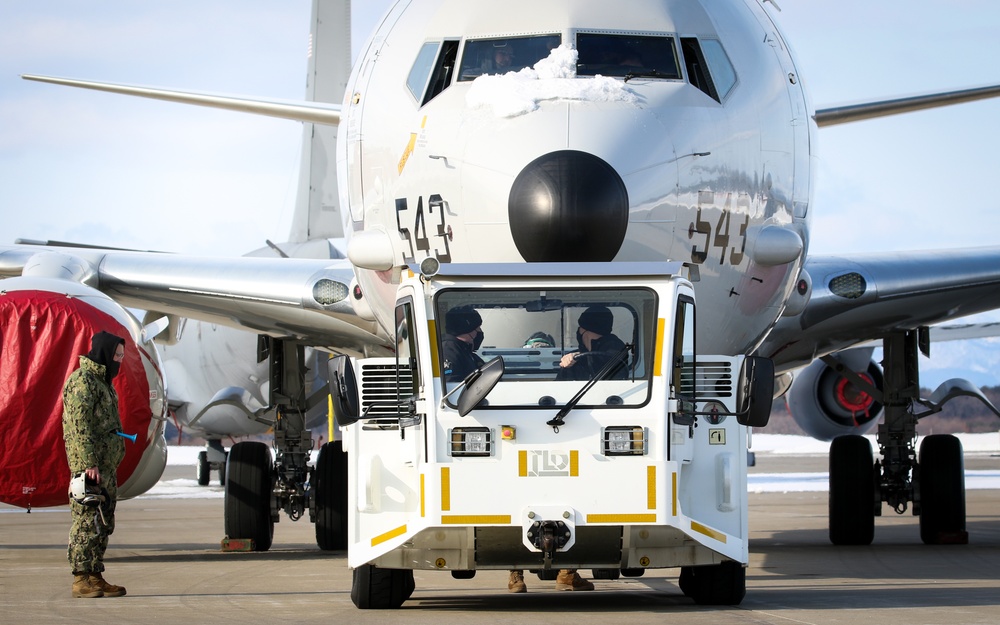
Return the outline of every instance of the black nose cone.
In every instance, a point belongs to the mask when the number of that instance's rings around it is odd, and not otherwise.
[[[516,178],[511,189],[508,204],[510,229],[517,249],[527,262],[611,261],[617,254],[625,238],[628,220],[628,200],[626,188],[621,178],[609,164],[593,155],[576,151],[559,151],[542,156],[526,166]]]

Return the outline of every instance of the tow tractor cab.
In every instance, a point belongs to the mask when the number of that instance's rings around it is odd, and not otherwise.
[[[349,565],[354,568],[352,599],[359,608],[398,608],[414,589],[413,569],[450,571],[456,579],[470,578],[481,569],[528,569],[544,575],[562,568],[589,568],[599,578],[642,575],[647,568],[680,567],[680,589],[699,603],[738,604],[744,596],[748,543],[746,488],[747,426],[766,424],[773,372],[753,358],[704,356],[695,352],[695,293],[681,263],[443,264],[402,270],[396,309],[397,358],[334,359],[331,368],[333,395],[349,466],[347,506]],[[486,363],[466,375],[444,356],[449,311],[477,312],[485,339],[476,351]],[[559,364],[564,354],[580,350],[579,317],[594,306],[619,341],[599,341],[614,348],[590,366],[580,359],[566,371]]]

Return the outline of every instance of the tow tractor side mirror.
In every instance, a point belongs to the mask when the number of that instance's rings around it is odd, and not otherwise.
[[[739,380],[737,392],[737,419],[738,423],[745,426],[758,427],[765,427],[769,420],[773,400],[774,378],[774,365],[771,359],[759,356],[750,356],[745,359]]]

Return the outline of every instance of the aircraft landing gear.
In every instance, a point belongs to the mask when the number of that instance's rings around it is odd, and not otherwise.
[[[347,544],[346,517],[347,480],[346,459],[339,442],[324,445],[317,467],[312,469],[308,463],[313,444],[311,434],[306,427],[306,412],[327,394],[325,386],[306,398],[304,348],[295,342],[261,337],[258,350],[260,357],[270,359],[270,404],[275,410],[273,459],[269,446],[259,442],[239,442],[229,451],[225,499],[225,529],[227,537],[237,539],[253,539],[255,551],[266,551],[271,547],[274,523],[279,521],[282,509],[294,521],[301,519],[308,509],[312,521],[316,522],[317,542],[322,549],[345,549]]]
[[[347,550],[347,484],[344,478],[348,472],[347,454],[342,450],[342,441],[333,441],[321,447],[311,483],[311,489],[313,493],[314,509],[312,516],[315,526],[317,545],[324,550]]]
[[[274,523],[270,505],[272,490],[273,465],[270,450],[264,443],[249,441],[233,444],[228,456],[224,509],[225,535],[230,538],[249,539],[253,541],[255,551],[267,551],[272,543]]]
[[[227,454],[220,440],[216,439],[207,440],[206,451],[199,452],[196,467],[196,473],[197,483],[201,486],[207,486],[210,481],[210,473],[213,469],[219,471],[219,486],[226,486],[226,466]]]
[[[925,328],[891,334],[883,339],[884,389],[876,399],[884,405],[884,421],[878,427],[877,441],[881,458],[873,463],[871,446],[864,437],[855,435],[838,437],[833,441],[830,451],[830,473],[829,528],[831,543],[839,545],[866,545],[872,542],[874,535],[874,517],[880,515],[882,502],[886,502],[898,514],[903,514],[912,502],[912,514],[920,516],[920,535],[925,544],[967,544],[965,509],[964,470],[961,445],[956,437],[949,435],[927,436],[921,443],[919,460],[915,449],[916,425],[919,418],[938,412],[946,401],[958,395],[975,395],[979,391],[967,383],[955,385],[943,393],[935,392],[936,401],[919,399],[918,350],[928,353],[929,337]],[[878,391],[860,379],[852,381],[874,393]],[[929,410],[917,413],[919,406],[927,406]]]

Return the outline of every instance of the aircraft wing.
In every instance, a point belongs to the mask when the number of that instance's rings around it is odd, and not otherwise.
[[[22,78],[28,80],[168,101],[249,113],[292,120],[329,125],[338,125],[340,121],[341,106],[322,102],[270,99],[214,93],[171,90],[148,86],[119,84],[25,74]]]
[[[845,105],[815,110],[814,119],[819,127],[829,126],[856,121],[967,102],[1000,96],[1000,85],[994,85],[953,91],[933,93],[886,100]]]
[[[278,337],[293,338],[315,346],[365,352],[365,348],[387,344],[374,322],[358,318],[350,299],[354,271],[346,259],[236,258],[196,257],[157,253],[131,252],[97,249],[12,246],[0,248],[0,278],[26,275],[76,280],[100,290],[124,306],[201,320]]]
[[[809,300],[798,315],[783,316],[758,352],[775,360],[776,369],[783,371],[807,364],[815,358],[880,338],[891,331],[929,326],[953,319],[1000,308],[1000,246],[949,250],[818,257],[811,257],[805,264],[804,275],[812,284]]]

